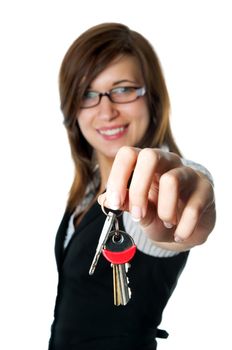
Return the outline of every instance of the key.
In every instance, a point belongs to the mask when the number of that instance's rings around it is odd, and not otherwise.
[[[128,261],[130,261],[134,255],[136,250],[133,240],[126,232],[120,231],[111,232],[111,233],[102,252],[106,259],[112,263],[113,273],[113,279],[114,301],[114,305],[126,305],[129,301],[131,297],[131,291],[128,285],[129,281],[127,275]]]
[[[117,264],[116,266],[118,269],[118,279],[119,277],[118,287],[120,295],[120,304],[122,305],[126,305],[129,301],[131,297],[131,290],[129,287],[129,280],[126,273],[126,265],[124,264]]]
[[[103,248],[108,238],[114,223],[115,223],[116,219],[116,214],[113,213],[109,211],[106,218],[102,231],[100,235],[95,255],[92,262],[91,266],[89,270],[89,274],[92,275],[94,272]]]
[[[118,283],[119,278],[118,273],[118,265],[114,264],[111,264],[111,266],[113,270],[113,284],[114,300],[114,305],[115,305],[119,306],[121,303],[121,296]]]
[[[133,241],[132,237],[123,231],[116,230],[111,232],[106,242],[102,252],[105,258],[110,262],[113,269],[113,279],[114,301],[114,305],[126,305],[129,301],[131,297],[131,291],[128,285],[129,281],[127,275],[128,263],[133,257],[136,251],[136,247]]]
[[[127,265],[128,264],[125,264],[125,268],[124,270],[124,265],[115,264],[111,264],[111,266],[113,270],[113,281],[114,301],[114,305],[122,305],[129,301],[130,297],[130,290],[128,286],[129,281],[128,281],[128,277],[126,276],[127,270],[128,272]],[[124,281],[126,281],[128,285],[122,288],[121,286],[123,285]],[[124,290],[128,291],[128,295],[125,295]],[[120,283],[120,278],[122,279]]]

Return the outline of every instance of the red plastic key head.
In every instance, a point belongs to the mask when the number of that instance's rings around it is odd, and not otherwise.
[[[135,254],[136,250],[136,246],[131,236],[125,232],[123,231],[112,231],[110,234],[105,246],[102,251],[103,254],[106,259],[113,264],[123,264],[127,263],[132,259]]]

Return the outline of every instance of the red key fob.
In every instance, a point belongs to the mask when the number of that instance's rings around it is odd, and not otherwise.
[[[131,236],[125,232],[120,230],[116,230],[118,231],[113,231],[111,232],[107,241],[102,251],[102,252],[104,256],[110,263],[115,264],[125,264],[129,262],[134,256],[136,251],[136,246]]]

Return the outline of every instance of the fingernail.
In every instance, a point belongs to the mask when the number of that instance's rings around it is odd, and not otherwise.
[[[131,212],[132,218],[133,221],[138,222],[141,220],[142,214],[141,208],[137,206],[132,206]]]
[[[113,210],[118,210],[120,207],[120,196],[118,192],[116,191],[108,191],[107,189],[106,195],[107,199],[107,203],[109,207]]]
[[[163,222],[164,226],[169,229],[171,229],[174,225],[170,223],[166,222]]]
[[[184,242],[182,241],[184,240],[177,235],[174,236],[174,240],[177,244],[178,243]]]

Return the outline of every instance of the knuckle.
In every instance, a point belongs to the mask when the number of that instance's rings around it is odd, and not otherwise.
[[[175,161],[177,167],[178,166],[183,166],[182,160],[180,156],[177,154],[173,152],[169,152],[169,156],[172,157],[173,161]]]
[[[154,149],[150,148],[145,148],[141,150],[138,157],[149,163],[154,164],[155,164],[159,161],[160,157],[159,152]]]
[[[179,186],[179,183],[177,178],[174,173],[169,172],[164,174],[160,177],[160,185],[168,188],[177,190]]]
[[[126,160],[126,161],[130,160],[134,160],[137,156],[137,152],[136,151],[133,147],[127,146],[122,146],[118,151],[116,155],[116,158],[122,160]]]

